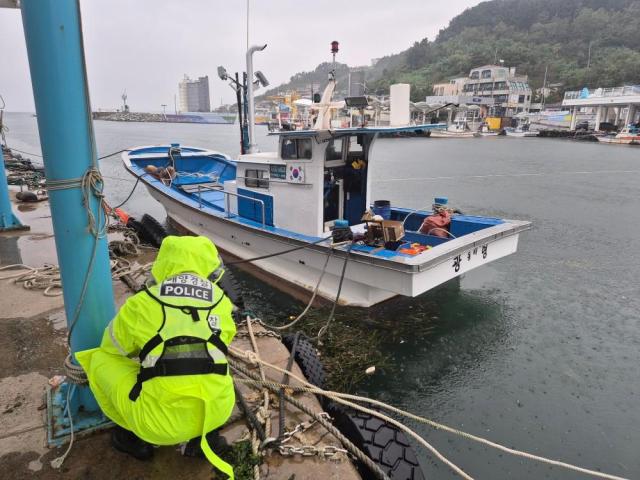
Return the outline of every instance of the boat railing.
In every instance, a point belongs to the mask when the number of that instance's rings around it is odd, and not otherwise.
[[[264,200],[254,198],[249,196],[225,190],[223,185],[217,184],[219,185],[207,186],[197,185],[197,191],[199,207],[201,209],[203,208],[202,197],[202,191],[217,191],[223,193],[225,196],[225,213],[227,214],[227,218],[231,218],[230,201],[230,196],[246,199],[254,202],[260,204],[262,217],[261,218],[262,227],[266,227],[266,208]]]

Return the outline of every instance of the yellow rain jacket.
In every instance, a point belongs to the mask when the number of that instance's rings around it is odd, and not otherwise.
[[[206,278],[221,266],[217,250],[209,239],[202,237],[177,237],[169,236],[163,242],[151,271],[156,283],[129,298],[105,330],[100,347],[76,353],[76,358],[87,373],[90,387],[104,413],[116,423],[149,443],[160,445],[176,445],[201,435],[201,446],[208,460],[217,468],[233,479],[233,469],[211,450],[204,435],[224,424],[231,414],[235,401],[234,390],[225,355],[236,331],[232,315],[233,304],[216,285]]]

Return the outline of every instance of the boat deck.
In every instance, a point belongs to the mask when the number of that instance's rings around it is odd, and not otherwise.
[[[167,147],[143,147],[129,153],[125,160],[125,165],[133,175],[165,195],[206,214],[222,218],[226,221],[275,235],[286,239],[311,243],[319,243],[330,234],[323,236],[311,236],[284,229],[234,213],[230,212],[227,203],[229,199],[223,185],[224,181],[235,179],[228,167],[235,163],[219,153],[183,147],[177,170],[177,176],[170,183],[145,173],[144,168],[148,165],[156,165],[161,161],[167,163]],[[454,243],[461,237],[483,230],[489,235],[491,227],[504,226],[507,222],[499,218],[462,215],[453,215],[448,238],[418,233],[422,221],[433,212],[426,210],[417,211],[403,208],[392,208],[390,220],[405,221],[405,232],[404,243],[396,251],[362,244],[345,245],[334,247],[345,252],[349,250],[354,254],[401,264],[418,265],[433,258],[433,249],[448,242]],[[418,254],[404,253],[398,250],[409,248],[413,243],[429,249]],[[207,157],[214,158],[218,162],[207,162],[202,160]],[[351,227],[355,232],[364,225],[356,225]],[[320,243],[317,248],[328,248]]]

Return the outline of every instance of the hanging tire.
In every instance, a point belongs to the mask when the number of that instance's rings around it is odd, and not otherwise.
[[[405,434],[395,426],[384,421],[375,416],[334,403],[323,396],[319,396],[320,403],[334,420],[334,425],[353,443],[378,465],[393,480],[424,480],[424,476],[415,453]],[[309,383],[319,388],[324,388],[325,382],[325,372],[317,351],[308,338],[301,334],[296,347],[295,360]],[[357,462],[356,466],[363,479],[374,478],[372,473],[362,462]],[[290,352],[296,335],[290,334],[283,337],[282,341]]]
[[[142,243],[145,243],[153,246],[159,248],[163,240],[168,234],[165,228],[154,218],[148,214],[144,214],[140,221],[133,218],[130,218],[127,223],[127,226],[133,229]]]
[[[370,458],[393,480],[424,480],[425,478],[416,455],[405,434],[396,427],[375,416],[333,403],[326,410],[334,420],[334,425],[352,442]],[[362,462],[357,462],[356,466],[362,478],[373,478],[372,472]]]
[[[306,336],[300,334],[298,341],[294,358],[306,378],[308,382],[319,388],[324,388],[325,382],[325,374],[323,366],[316,349]],[[295,334],[290,334],[283,337],[282,341],[289,351],[292,349],[295,337]],[[319,396],[320,403],[325,407],[326,401],[326,397]]]
[[[225,271],[221,278],[217,284],[223,291],[233,304],[241,310],[244,309],[244,300],[241,288],[232,271],[226,268]]]
[[[146,236],[150,244],[155,247],[159,248],[164,238],[168,236],[167,232],[163,225],[158,222],[155,218],[147,214],[144,214],[141,219],[141,223],[146,233]]]

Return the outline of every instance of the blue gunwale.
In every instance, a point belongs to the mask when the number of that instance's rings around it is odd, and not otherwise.
[[[191,209],[246,228],[275,237],[288,243],[315,243],[325,237],[307,235],[270,225],[264,225],[260,222],[234,214],[226,214],[224,196],[223,192],[206,192],[213,195],[211,199],[203,198],[199,201],[196,193],[188,193],[172,185],[166,185],[160,180],[144,172],[144,165],[153,164],[159,160],[166,161],[169,146],[156,146],[135,148],[124,153],[125,166],[130,173],[162,194]],[[414,263],[406,264],[403,259],[415,259],[416,256],[393,251],[381,250],[373,252],[373,248],[354,244],[351,250],[351,254],[367,258],[376,263],[393,264],[403,269],[416,270],[422,265]],[[223,173],[231,165],[235,171],[236,163],[224,154],[204,149],[181,146],[182,158],[207,159],[226,164]],[[426,210],[415,210],[397,207],[392,207],[392,219],[402,220],[410,213],[412,217],[407,223],[409,228],[413,222],[420,222],[433,212]],[[422,234],[409,230],[409,241],[417,241],[434,247],[449,240]],[[498,218],[465,216],[464,218],[471,221],[476,220],[485,225],[477,229],[478,230],[506,222]],[[321,243],[308,247],[317,250],[325,250],[329,247]],[[348,246],[340,246],[336,248],[346,255]]]

